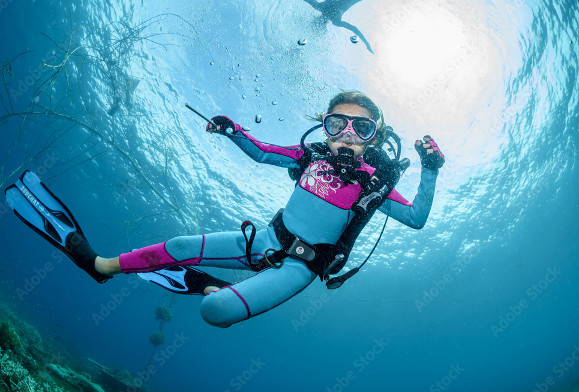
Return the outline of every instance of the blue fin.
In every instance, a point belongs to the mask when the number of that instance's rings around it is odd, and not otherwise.
[[[70,211],[41,181],[36,174],[26,170],[16,183],[6,188],[5,195],[8,205],[21,220],[54,246],[74,261],[77,266],[84,270],[97,282],[102,283],[111,278],[96,271],[94,264],[96,254],[89,244],[76,220]]]
[[[224,287],[229,285],[230,283],[223,281],[195,268],[188,266],[172,266],[167,268],[151,272],[137,273],[139,277],[145,280],[150,281],[173,293],[190,295],[197,294],[204,295],[204,289],[209,286]]]

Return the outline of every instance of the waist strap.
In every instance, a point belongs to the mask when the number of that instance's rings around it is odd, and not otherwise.
[[[287,228],[283,222],[283,209],[280,209],[269,224],[273,228],[277,238],[283,249],[272,254],[276,259],[281,260],[289,256],[293,257],[305,263],[308,268],[319,276],[322,281],[330,274],[337,273],[343,266],[344,255],[340,254],[338,246],[331,244],[317,244],[313,245],[306,242],[291,233]],[[271,259],[272,255],[267,257]],[[334,272],[337,267],[339,269]]]

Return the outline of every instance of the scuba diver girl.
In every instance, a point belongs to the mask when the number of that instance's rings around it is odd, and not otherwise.
[[[218,115],[207,125],[206,131],[227,137],[255,161],[287,168],[296,185],[287,205],[276,215],[268,227],[259,230],[249,221],[243,222],[241,231],[177,237],[162,243],[131,251],[114,258],[104,258],[97,255],[90,246],[78,224],[66,206],[48,190],[32,172],[25,172],[17,183],[6,189],[6,197],[10,206],[21,219],[68,256],[94,279],[102,284],[117,273],[134,273],[175,293],[205,295],[200,308],[203,319],[213,326],[226,327],[274,308],[303,290],[318,276],[331,288],[337,287],[359,270],[360,266],[339,277],[329,278],[343,269],[358,234],[377,209],[411,228],[420,229],[426,223],[433,200],[438,169],[444,164],[444,156],[430,135],[415,144],[422,166],[421,179],[417,195],[410,204],[393,188],[408,164],[407,160],[400,160],[400,141],[385,123],[380,109],[363,92],[345,91],[336,95],[330,102],[325,116],[320,116],[321,124],[309,131],[322,127],[327,137],[327,142],[304,144],[305,134],[299,146],[282,147],[260,142],[227,117]],[[255,275],[236,283],[229,283],[207,274],[197,268],[205,266],[256,271]],[[392,158],[381,147],[391,138],[398,144],[398,150]]]

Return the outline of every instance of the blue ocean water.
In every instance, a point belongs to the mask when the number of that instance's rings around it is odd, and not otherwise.
[[[413,162],[397,189],[411,200],[419,181],[420,163],[411,143],[427,133],[435,137],[448,159],[438,179],[435,201],[427,226],[418,232],[392,221],[367,268],[334,293],[317,281],[302,293],[274,310],[224,330],[205,325],[198,312],[200,297],[176,297],[130,276],[120,276],[99,287],[21,223],[1,200],[0,213],[2,248],[0,296],[43,333],[79,355],[142,375],[153,349],[148,338],[158,327],[154,309],[169,304],[174,317],[164,328],[168,343],[158,348],[152,362],[154,373],[146,382],[153,390],[278,391],[571,391],[579,382],[578,218],[579,214],[577,168],[579,7],[576,1],[405,1],[363,0],[348,10],[342,18],[360,29],[376,54],[350,39],[352,32],[329,23],[305,1],[196,1],[180,4],[146,1],[24,1],[0,0],[2,56],[0,183],[4,189],[26,169],[33,170],[67,203],[100,254],[111,256],[176,236],[237,229],[246,218],[263,227],[288,198],[294,186],[285,170],[253,163],[229,141],[202,132],[206,123],[185,108],[186,102],[210,116],[224,114],[249,127],[257,139],[283,145],[295,144],[312,123],[306,116],[325,110],[329,99],[342,89],[359,89],[373,97],[403,141],[403,155]],[[376,216],[359,240],[354,254],[358,260],[367,254],[377,238],[384,216]],[[219,275],[231,280],[247,276],[225,270]]]

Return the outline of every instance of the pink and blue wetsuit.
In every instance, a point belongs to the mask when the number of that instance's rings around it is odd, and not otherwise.
[[[327,161],[313,161],[304,171],[284,210],[283,221],[289,232],[311,244],[324,243],[335,244],[354,216],[352,208],[362,190],[360,184],[345,184],[336,176],[322,172],[331,169]],[[227,286],[206,296],[201,303],[201,314],[209,324],[221,327],[226,327],[276,307],[306,288],[317,276],[301,261],[288,257],[281,268],[268,268],[245,280]],[[128,273],[153,271],[176,265],[206,266],[250,270],[246,254],[246,241],[241,231],[177,237],[163,243],[150,246],[121,255],[120,264],[123,272]],[[418,229],[424,226],[430,211],[434,195],[437,172],[422,167],[421,180],[417,195],[412,203],[408,203],[393,190],[388,199],[380,206],[379,210],[406,225]],[[236,126],[236,138],[229,138],[250,157],[256,161],[286,168],[298,168],[297,161],[305,152],[298,147],[280,147],[263,144]],[[257,231],[253,244],[251,259],[261,259],[267,249],[282,249],[271,226]],[[361,170],[373,173],[375,169],[362,161]]]

